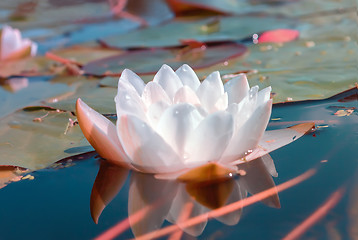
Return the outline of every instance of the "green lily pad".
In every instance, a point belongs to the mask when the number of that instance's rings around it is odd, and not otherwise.
[[[185,4],[193,7],[221,12],[223,13],[238,14],[245,14],[249,13],[262,12],[274,14],[281,14],[285,16],[298,16],[303,15],[312,14],[316,13],[318,9],[322,11],[330,11],[344,8],[348,8],[352,6],[352,2],[348,1],[344,1],[328,0],[324,1],[318,0],[310,0],[288,1],[277,1],[257,0],[253,1],[233,0],[224,0],[220,1],[210,0],[175,0],[175,2]]]
[[[73,93],[69,94],[64,94],[62,97],[60,96],[55,99],[50,99],[44,103],[44,105],[63,110],[73,112],[75,112],[75,108],[76,100],[80,98],[87,103],[94,109],[99,112],[104,113],[115,113],[116,111],[114,100],[117,90],[113,88],[105,87],[98,87],[98,81],[92,81],[83,84],[78,87]]]
[[[346,89],[353,87],[357,80],[356,71],[356,60],[357,50],[354,42],[314,42],[298,41],[286,44],[281,47],[273,45],[258,45],[250,47],[251,55],[245,61],[246,64],[257,70],[257,73],[249,75],[250,85],[257,84],[263,87],[271,85],[276,94],[274,98],[274,102],[288,101],[294,101],[310,99],[322,99],[336,94]],[[271,48],[267,51],[261,50]]]
[[[125,68],[129,68],[139,74],[152,74],[159,70],[159,69],[165,62],[175,69],[181,66],[182,64],[187,63],[194,69],[205,68],[221,62],[225,62],[229,59],[238,57],[243,55],[247,52],[247,48],[243,45],[234,43],[223,44],[215,45],[202,48],[188,49],[190,48],[164,49],[160,48],[131,51],[127,51],[126,53],[120,55],[102,59],[88,63],[83,69],[87,74],[96,75],[110,74],[119,75]]]
[[[81,131],[78,126],[69,127],[69,119],[76,119],[70,112],[60,112],[43,110],[37,111],[28,111],[20,110],[2,119],[0,126],[0,133],[1,137],[0,144],[0,153],[2,157],[0,161],[0,165],[9,165],[23,167],[31,170],[42,169],[59,160],[66,157],[91,150],[92,149],[84,138]]]
[[[0,106],[0,119],[5,116],[17,110],[29,105],[38,105],[43,100],[50,98],[55,98],[58,96],[71,92],[75,91],[76,87],[63,84],[59,84],[53,83],[46,81],[35,81],[31,78],[29,78],[24,88],[18,91],[14,92],[10,92],[3,90],[5,89],[0,88],[0,100],[2,103]],[[9,81],[13,81],[10,78]],[[43,90],[46,89],[46,91]]]

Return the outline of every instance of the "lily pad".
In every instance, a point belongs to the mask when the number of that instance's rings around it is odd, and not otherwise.
[[[63,158],[80,153],[86,152],[92,149],[84,138],[79,128],[69,126],[69,119],[76,119],[70,112],[60,112],[43,110],[37,111],[28,111],[20,110],[2,119],[0,126],[0,133],[1,137],[0,144],[0,152],[2,157],[0,161],[0,165],[5,165],[18,166],[32,170],[41,169],[47,167],[51,164]]]
[[[92,106],[97,111],[108,114],[116,112],[115,108],[114,97],[118,91],[113,88],[102,87],[98,87],[98,81],[92,81],[92,82],[80,85],[75,91],[70,94],[64,94],[63,96],[59,96],[55,98],[49,99],[43,103],[47,106],[50,106],[54,108],[72,112],[75,112],[75,105],[78,98],[82,99]]]
[[[51,75],[52,73],[49,67],[48,60],[44,57],[29,57],[22,59],[16,60],[2,61],[0,64],[0,78],[6,78],[10,76],[16,75],[17,76],[32,76]]]
[[[231,17],[221,17],[209,18],[201,20],[176,20],[163,25],[157,26],[128,33],[128,34],[101,39],[110,46],[123,48],[138,47],[160,47],[177,46],[182,45],[181,40],[192,39],[203,42],[224,41],[237,41],[251,36],[252,34],[261,32],[267,30],[271,30],[275,25],[275,28],[287,28],[295,23],[289,19],[282,19],[271,17],[264,17],[233,16]],[[215,23],[217,26],[216,30],[211,30],[213,29],[207,26]]]
[[[119,49],[112,49],[103,47],[96,45],[75,45],[73,46],[56,50],[52,52],[54,54],[63,58],[71,60],[83,65],[95,60],[108,57],[111,56],[121,54],[123,51]]]
[[[353,87],[357,80],[356,73],[356,56],[357,52],[356,47],[353,42],[313,42],[313,46],[309,46],[312,42],[300,41],[284,44],[282,47],[277,45],[257,45],[250,47],[251,55],[242,64],[248,65],[252,68],[257,70],[257,73],[248,76],[252,85],[257,84],[262,87],[271,85],[273,89],[275,102],[290,101],[295,101],[309,99],[322,99],[336,94],[349,88]]]
[[[0,119],[5,116],[17,110],[29,105],[39,105],[41,101],[52,97],[52,98],[75,91],[76,86],[70,86],[63,84],[58,84],[49,82],[46,78],[42,78],[40,82],[37,77],[37,81],[33,78],[29,77],[27,82],[27,86],[15,92],[10,92],[6,91],[2,88],[0,88],[0,100],[2,103],[0,106]],[[7,81],[12,81],[12,79],[8,79]],[[46,89],[46,91],[43,90]]]
[[[221,1],[209,0],[173,0],[174,4],[184,4],[188,7],[193,7],[215,11],[223,13],[236,14],[241,14],[257,12],[262,12],[274,14],[281,14],[287,16],[297,16],[311,14],[315,14],[318,8],[322,11],[327,11],[336,10],[342,8],[348,8],[352,6],[352,3],[348,1],[340,1],[330,0],[326,1],[314,0],[286,1],[275,1],[257,0],[253,1],[245,0],[225,0]]]
[[[229,59],[235,58],[243,55],[247,52],[247,48],[243,45],[235,43],[225,43],[227,44],[222,44],[205,47],[191,49],[189,48],[164,49],[160,48],[130,51],[120,55],[102,59],[88,63],[83,69],[88,74],[97,75],[110,74],[119,76],[122,71],[126,68],[128,68],[139,74],[153,74],[165,63],[176,69],[186,62],[194,69],[201,68],[205,68],[221,62],[225,62]]]

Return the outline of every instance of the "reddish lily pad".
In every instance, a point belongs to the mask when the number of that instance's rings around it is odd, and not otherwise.
[[[222,17],[208,18],[201,20],[178,19],[166,24],[131,32],[127,34],[101,39],[110,46],[123,48],[136,47],[157,47],[180,46],[183,39],[191,39],[202,42],[229,41],[235,41],[247,38],[248,37],[255,33],[259,33],[267,30],[271,30],[274,25],[277,28],[285,28],[295,23],[291,20],[272,17],[264,17],[233,16],[229,17]]]
[[[56,55],[57,56],[76,62],[83,65],[91,61],[119,54],[123,51],[119,49],[111,49],[103,47],[96,45],[75,45],[73,46],[53,51],[52,53]]]
[[[247,52],[247,48],[244,45],[235,43],[225,43],[227,44],[222,44],[199,48],[191,49],[186,48],[166,49],[161,48],[130,51],[123,54],[98,60],[91,62],[84,66],[83,70],[88,74],[97,75],[102,75],[106,74],[113,75],[119,75],[126,68],[128,68],[139,74],[152,74],[159,70],[163,62],[168,64],[175,69],[185,63],[189,64],[193,69],[206,68],[218,63],[226,61],[230,59],[239,57],[243,55]]]
[[[28,57],[28,58],[13,60],[5,61],[1,61],[0,64],[0,78],[7,78],[7,77],[15,75],[20,76],[32,76],[51,75],[51,71],[48,67],[48,63],[46,58],[42,57]]]

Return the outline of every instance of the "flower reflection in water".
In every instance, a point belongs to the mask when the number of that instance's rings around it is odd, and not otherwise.
[[[241,175],[231,176],[233,177],[212,174],[212,178],[199,179],[191,178],[188,181],[184,176],[178,180],[167,180],[157,179],[151,174],[147,174],[133,171],[130,176],[130,183],[128,201],[128,220],[133,233],[137,237],[160,228],[165,220],[173,224],[178,225],[181,230],[193,236],[197,236],[201,234],[206,226],[210,211],[241,200],[246,198],[249,193],[253,195],[268,189],[274,189],[275,184],[271,176],[278,176],[269,154],[255,160],[245,163],[239,165]],[[122,187],[130,171],[117,165],[112,164],[102,160],[101,165],[92,190],[90,206],[93,220],[97,223],[99,217],[104,209],[118,193]],[[234,225],[239,222],[242,212],[242,208],[239,208],[225,215],[216,217],[217,220],[227,225]],[[280,203],[277,191],[261,201],[267,206],[279,208]],[[181,226],[181,222],[200,215],[204,217],[200,223],[191,227]],[[220,171],[215,165],[210,167],[213,173]],[[201,168],[192,170],[200,173]],[[207,168],[204,172],[208,172]]]

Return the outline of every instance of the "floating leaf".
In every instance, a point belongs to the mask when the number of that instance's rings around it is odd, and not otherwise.
[[[58,109],[70,111],[75,113],[75,108],[77,99],[80,98],[87,103],[97,111],[101,113],[114,113],[116,112],[115,108],[114,97],[118,91],[114,88],[98,87],[98,81],[87,82],[87,83],[80,86],[74,91],[69,94],[65,94],[62,96],[58,96],[54,98],[46,100],[46,105]]]
[[[350,109],[346,110],[339,110],[333,114],[339,117],[348,116],[350,116],[354,111],[353,109]]]
[[[176,20],[163,25],[157,26],[128,33],[128,34],[101,39],[111,46],[123,48],[136,47],[162,47],[182,45],[180,40],[187,39],[193,39],[202,42],[229,41],[237,41],[249,37],[253,34],[269,30],[274,26],[277,28],[281,28],[286,27],[290,24],[290,20],[286,19],[281,19],[269,17],[262,18],[260,17],[235,16],[231,17],[226,17],[210,18],[198,21],[189,20],[183,21]],[[207,29],[207,25],[213,25],[213,22],[216,30],[205,31],[203,28]]]
[[[49,70],[49,65],[47,59],[43,57],[27,57],[29,58],[20,59],[16,60],[2,61],[0,65],[0,78],[6,78],[13,75],[22,76],[32,76],[51,75],[52,73],[50,69]]]
[[[22,169],[22,171],[20,168],[12,166],[0,166],[0,189],[8,185],[9,183],[18,181],[25,178],[22,177],[22,175],[26,173],[26,170]]]
[[[92,149],[84,138],[81,131],[78,127],[73,127],[65,132],[70,119],[76,119],[70,112],[58,112],[42,110],[38,111],[25,111],[21,110],[3,118],[0,124],[0,133],[1,137],[0,144],[0,153],[2,157],[0,161],[0,165],[8,165],[17,166],[33,170],[44,168],[61,159],[72,155],[88,151]]]
[[[29,78],[28,86],[15,93],[8,92],[1,88],[0,89],[0,100],[2,103],[0,106],[0,118],[5,116],[10,113],[29,105],[39,105],[41,100],[44,100],[51,97],[56,97],[60,95],[75,91],[76,86],[70,86],[63,84],[58,84],[49,82],[46,78],[41,78],[41,81],[33,81],[33,78]],[[46,89],[46,91],[43,90]]]
[[[52,53],[58,56],[62,57],[66,59],[75,61],[83,65],[95,60],[108,57],[111,56],[120,54],[123,51],[119,49],[113,49],[101,47],[102,46],[92,45],[87,46],[85,45],[75,45],[73,46],[53,51]]]
[[[185,63],[190,64],[194,69],[201,68],[205,68],[221,62],[225,62],[229,59],[241,56],[246,53],[246,47],[243,45],[234,43],[218,44],[204,48],[184,49],[163,49],[159,48],[142,50],[130,51],[117,56],[106,58],[91,62],[83,67],[84,70],[87,74],[102,75],[106,73],[119,75],[126,68],[128,68],[139,74],[151,74],[156,72],[160,68],[163,63],[169,64],[172,68],[176,69]]]
[[[223,73],[230,72],[234,73],[239,70],[251,69],[256,70],[247,75],[251,86],[257,84],[261,88],[271,86],[274,93],[274,102],[296,101],[310,99],[321,99],[331,96],[354,86],[356,79],[356,72],[355,57],[357,53],[357,49],[353,42],[315,42],[315,47],[307,47],[306,41],[301,40],[282,44],[262,44],[250,45],[249,50],[250,54],[244,59],[229,63]],[[228,77],[223,76],[224,80]],[[340,51],[335,50],[340,48]]]

